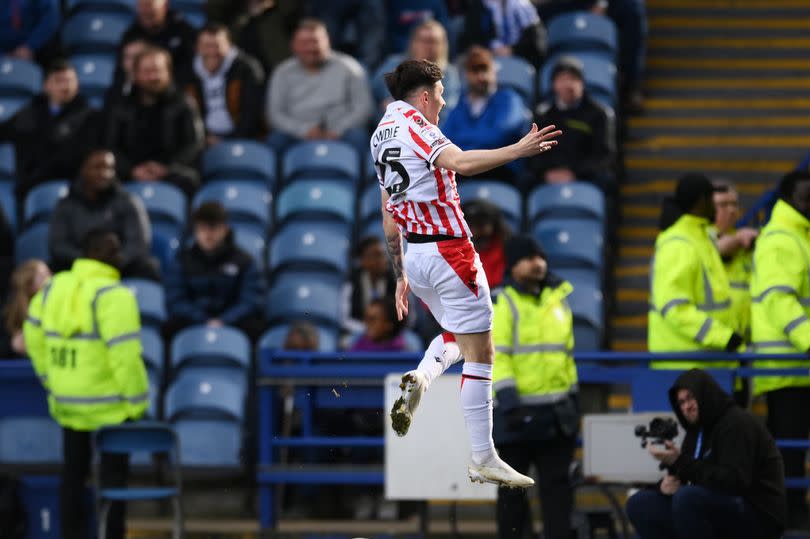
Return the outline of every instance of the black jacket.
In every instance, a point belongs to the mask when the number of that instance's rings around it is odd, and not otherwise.
[[[12,117],[0,124],[0,142],[10,141],[15,145],[17,180],[15,187],[15,193],[19,203],[23,202],[26,193],[39,184],[55,179],[73,178],[77,173],[84,155],[97,141],[96,129],[98,116],[94,110],[90,108],[83,96],[79,95],[72,101],[65,105],[55,116],[51,113],[47,97],[43,95],[38,95]]]
[[[195,244],[179,253],[176,262],[165,275],[167,308],[170,316],[201,323],[214,318],[220,319],[226,324],[233,325],[249,317],[260,318],[262,314],[265,284],[256,263],[250,255],[236,246],[231,232],[221,247],[210,255],[205,253]]]
[[[155,32],[148,31],[141,26],[136,18],[122,36],[117,56],[121,59],[123,47],[130,42],[137,40],[143,40],[168,51],[171,55],[175,80],[184,83],[189,80],[192,59],[195,53],[196,41],[196,31],[179,12],[169,8],[164,26]],[[122,70],[119,64],[116,75],[116,80],[122,80]]]
[[[586,93],[576,108],[561,110],[554,101],[542,102],[535,111],[535,122],[542,126],[553,124],[564,133],[557,139],[558,144],[552,151],[541,153],[529,160],[529,166],[534,177],[540,181],[547,170],[560,167],[571,168],[577,179],[598,181],[614,176],[614,155],[611,131],[605,110]]]
[[[66,197],[59,201],[51,217],[49,233],[49,247],[51,258],[51,266],[54,272],[69,269],[75,259],[82,255],[81,243],[86,234],[93,229],[103,227],[114,231],[121,242],[124,266],[150,258],[151,228],[147,214],[140,200],[115,184],[96,201],[89,201],[75,183]]]
[[[145,161],[154,160],[168,167],[169,173],[186,175],[196,164],[197,159],[204,146],[204,139],[202,122],[196,107],[187,96],[171,87],[154,105],[146,106],[140,102],[138,90],[114,103],[108,108],[104,136],[104,145],[115,152],[119,177],[124,181],[130,180],[132,168]]]
[[[782,457],[766,427],[748,412],[736,406],[731,399],[707,372],[697,369],[692,369],[682,374],[668,393],[671,405],[686,433],[681,449],[681,455],[670,468],[670,472],[682,481],[734,496],[742,496],[762,517],[773,537],[778,537],[786,526],[787,508]],[[689,389],[698,402],[699,420],[698,425],[688,424],[677,406],[677,394],[679,389]],[[697,443],[701,429],[703,434],[699,455],[695,458]]]
[[[233,138],[255,138],[259,136],[262,129],[264,98],[264,70],[257,60],[239,50],[225,77],[225,94],[226,106],[234,125],[234,130],[225,136]],[[197,104],[203,119],[207,116],[207,106],[204,96],[202,81],[196,72],[193,72],[190,83],[186,85],[185,91]]]
[[[464,22],[464,29],[459,40],[459,51],[465,51],[472,45],[478,45],[488,49],[491,41],[495,36],[495,29],[491,13],[482,0],[470,0],[467,4]],[[540,68],[546,55],[547,45],[547,34],[542,22],[538,21],[535,25],[525,27],[518,41],[512,48],[513,55],[523,58],[536,67]]]

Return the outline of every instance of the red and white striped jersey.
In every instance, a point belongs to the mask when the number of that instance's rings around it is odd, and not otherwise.
[[[438,127],[430,123],[414,107],[403,101],[395,101],[387,107],[386,112],[371,137],[370,146],[380,186],[390,194],[386,209],[406,234],[445,235],[456,237],[472,237],[464,218],[457,191],[454,171],[437,168],[432,164],[440,153],[453,144],[442,133]]]

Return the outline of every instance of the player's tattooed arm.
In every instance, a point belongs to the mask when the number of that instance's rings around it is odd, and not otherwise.
[[[399,230],[396,230],[392,233],[386,233],[386,242],[388,255],[392,263],[394,274],[397,280],[402,279],[403,273],[403,258],[401,234]]]

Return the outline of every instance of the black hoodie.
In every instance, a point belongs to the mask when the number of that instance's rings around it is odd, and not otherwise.
[[[763,523],[768,532],[767,537],[779,537],[786,524],[787,511],[782,458],[770,434],[762,423],[746,411],[736,406],[729,395],[724,392],[711,375],[699,369],[693,369],[681,374],[669,392],[671,405],[686,433],[681,449],[681,455],[670,468],[670,472],[683,482],[705,487],[731,496],[742,496],[763,518]],[[697,400],[699,416],[698,425],[687,424],[677,404],[678,389],[689,389]],[[699,436],[702,430],[702,441],[697,459],[695,453]]]

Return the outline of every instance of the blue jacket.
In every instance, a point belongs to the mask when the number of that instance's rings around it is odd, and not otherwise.
[[[179,253],[175,263],[170,266],[165,274],[166,306],[170,317],[181,318],[201,323],[214,318],[220,319],[224,324],[232,325],[249,316],[262,316],[265,284],[256,263],[251,256],[237,247],[230,232],[222,246],[211,255],[207,255],[195,244]]]
[[[7,0],[0,3],[0,53],[5,53],[11,51],[19,46],[24,45],[33,50],[38,50],[46,44],[57,30],[60,22],[59,0]]]

